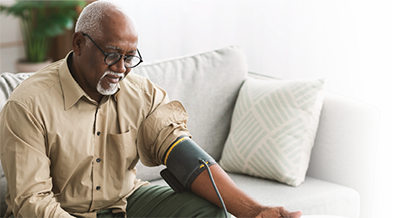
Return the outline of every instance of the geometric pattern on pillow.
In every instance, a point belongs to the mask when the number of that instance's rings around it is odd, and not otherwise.
[[[298,186],[304,181],[318,125],[324,94],[324,80],[299,80],[293,81],[277,80],[271,81],[251,79],[246,80],[241,89],[234,109],[230,131],[219,163],[223,169],[229,172],[241,173],[263,178],[274,180],[293,186]]]

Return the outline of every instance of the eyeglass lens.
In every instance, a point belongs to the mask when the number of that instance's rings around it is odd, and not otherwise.
[[[107,65],[112,65],[118,62],[124,56],[120,54],[115,52],[113,52],[108,54],[107,54],[105,58],[105,61]],[[130,68],[137,66],[141,61],[139,57],[135,56],[126,56],[128,57],[124,57],[124,61],[125,67]]]

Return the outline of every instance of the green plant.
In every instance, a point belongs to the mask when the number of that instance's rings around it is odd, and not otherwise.
[[[0,6],[0,12],[8,15],[12,15],[20,19],[22,35],[23,35],[26,58],[26,62],[41,62],[46,60],[49,47],[52,38],[58,35],[63,34],[66,29],[71,29],[74,25],[75,20],[82,8],[86,5],[86,1],[79,1],[75,0],[67,1],[61,1],[55,0],[51,1],[23,0],[17,0],[16,3],[11,6]]]

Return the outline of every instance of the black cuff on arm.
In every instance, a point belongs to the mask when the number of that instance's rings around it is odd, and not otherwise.
[[[192,140],[187,136],[182,136],[173,142],[164,155],[164,163],[172,174],[186,189],[190,190],[191,185],[196,178],[205,170],[205,165],[198,160],[204,160],[208,166],[212,165],[217,162],[201,148]],[[169,183],[164,177],[163,178]],[[171,188],[173,186],[170,184]]]

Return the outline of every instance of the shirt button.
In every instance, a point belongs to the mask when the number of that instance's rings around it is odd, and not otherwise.
[[[98,136],[101,134],[99,130],[97,133]]]
[[[98,186],[97,185],[96,190],[100,190],[101,188],[102,187]]]
[[[97,158],[96,161],[97,162],[99,163],[101,160],[100,158]]]

